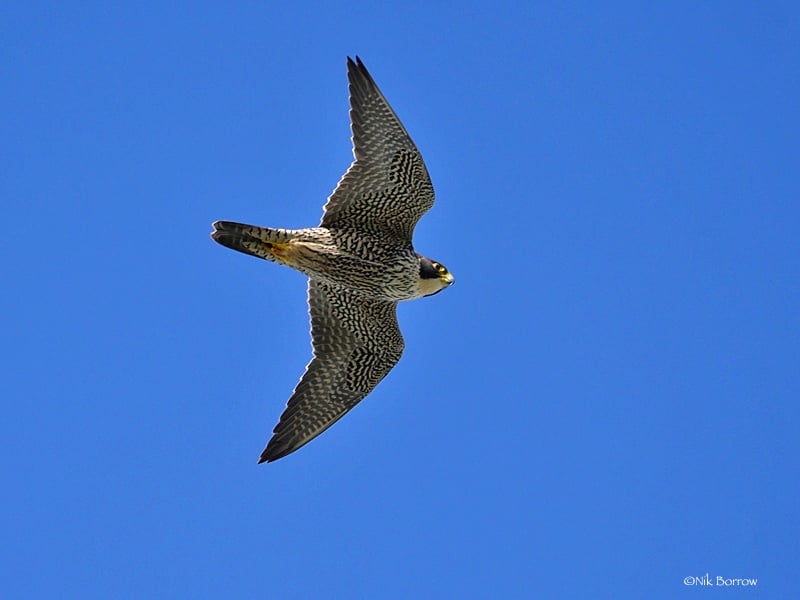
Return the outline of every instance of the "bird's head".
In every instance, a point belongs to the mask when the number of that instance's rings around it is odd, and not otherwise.
[[[435,294],[454,283],[454,278],[444,265],[421,255],[419,259],[420,268],[419,273],[418,287],[422,296],[429,296]]]

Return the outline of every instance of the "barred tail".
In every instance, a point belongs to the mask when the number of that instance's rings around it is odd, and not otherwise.
[[[249,255],[272,261],[277,262],[274,250],[276,245],[286,244],[292,238],[290,230],[274,229],[226,221],[218,221],[213,223],[214,230],[211,234],[212,239],[224,246]]]

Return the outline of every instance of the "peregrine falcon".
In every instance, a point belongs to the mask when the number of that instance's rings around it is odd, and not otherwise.
[[[213,222],[212,239],[228,248],[293,268],[308,276],[308,297],[313,355],[258,462],[271,462],[290,454],[321,434],[367,396],[398,362],[405,346],[396,317],[397,302],[433,295],[453,283],[455,279],[442,264],[416,253],[411,242],[415,225],[434,203],[434,192],[425,164],[415,145],[362,62],[347,58],[350,99],[350,114],[354,160],[325,204],[319,227],[292,230],[254,226],[227,221]]]

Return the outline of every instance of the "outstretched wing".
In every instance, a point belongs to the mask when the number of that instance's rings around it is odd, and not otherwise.
[[[356,230],[389,237],[404,245],[410,245],[415,225],[434,203],[434,191],[422,157],[403,126],[359,58],[354,62],[348,57],[347,61],[351,108],[350,112],[354,160],[325,205],[321,227]]]
[[[404,345],[396,317],[396,303],[367,298],[335,285],[310,278],[308,292],[312,342],[314,355],[288,403],[259,462],[271,462],[293,452],[319,435],[344,415],[374,389],[400,359]]]

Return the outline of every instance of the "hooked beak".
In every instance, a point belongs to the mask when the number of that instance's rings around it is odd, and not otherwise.
[[[454,284],[455,280],[453,276],[448,272],[444,274],[439,278],[448,286]]]

